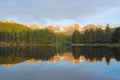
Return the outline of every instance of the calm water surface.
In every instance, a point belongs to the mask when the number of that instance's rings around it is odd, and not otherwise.
[[[120,80],[120,48],[115,48],[97,47],[74,47],[68,48],[50,47],[0,47],[0,80]]]

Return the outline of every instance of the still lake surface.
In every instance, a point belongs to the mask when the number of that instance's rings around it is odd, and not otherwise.
[[[37,46],[31,47],[29,46],[25,47],[21,47],[17,46],[19,47],[0,47],[0,80],[120,80],[120,48],[116,48],[98,47],[77,47],[65,48],[44,46],[44,47]]]

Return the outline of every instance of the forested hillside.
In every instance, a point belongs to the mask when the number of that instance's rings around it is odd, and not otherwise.
[[[20,32],[25,30],[29,30],[31,29],[21,24],[16,23],[4,22],[0,22],[0,32],[14,32],[15,31]]]

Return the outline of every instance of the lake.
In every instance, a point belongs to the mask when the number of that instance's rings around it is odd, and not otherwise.
[[[116,48],[98,47],[71,47],[69,48],[57,47],[43,46],[45,47],[35,46],[24,46],[10,47],[6,47],[2,46],[4,47],[0,47],[0,80],[120,80],[120,48]]]

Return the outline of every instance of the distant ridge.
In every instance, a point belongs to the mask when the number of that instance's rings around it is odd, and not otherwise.
[[[29,28],[35,30],[41,29],[45,29],[45,27],[43,26],[41,26],[33,24],[28,24],[30,25],[25,25]]]
[[[96,29],[100,28],[104,30],[106,28],[103,26],[97,25],[90,24],[86,25],[83,29],[85,30],[90,29]]]
[[[5,20],[4,23],[17,23],[12,20]]]
[[[29,28],[24,25],[17,23],[13,22],[15,21],[8,20],[3,22],[1,20],[0,25],[0,31],[4,31],[11,32],[16,31],[21,32],[19,31],[29,30]]]
[[[77,30],[81,32],[86,31],[84,30],[94,29],[98,29],[99,28],[104,30],[105,28],[105,26],[90,24],[89,24],[83,27],[78,24],[75,24],[61,28],[59,25],[53,25],[45,26],[41,26],[33,24],[25,25],[17,23],[11,20],[8,20],[4,21],[0,21],[0,31],[6,31],[10,32],[15,30],[19,31],[28,30],[36,30],[43,29],[47,29],[55,33],[61,33],[65,35],[72,35],[75,30]],[[111,28],[113,28],[112,26]]]

